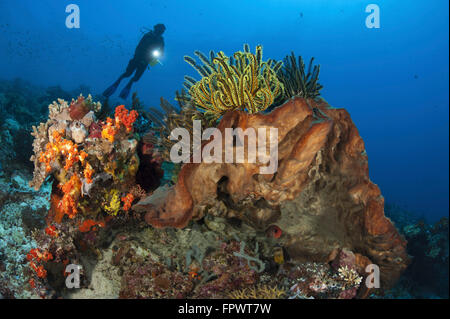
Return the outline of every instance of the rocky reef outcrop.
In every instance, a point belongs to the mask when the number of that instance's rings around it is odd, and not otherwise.
[[[354,252],[363,269],[367,264],[374,263],[380,267],[382,285],[388,286],[394,283],[410,261],[406,252],[406,242],[388,218],[384,214],[384,200],[378,187],[370,181],[368,174],[368,160],[363,141],[347,110],[331,108],[324,100],[305,99],[297,97],[289,100],[268,114],[250,114],[237,110],[225,113],[218,126],[223,138],[226,128],[268,128],[278,128],[278,170],[273,174],[260,174],[260,168],[267,165],[258,160],[254,163],[189,163],[182,166],[176,185],[164,193],[158,192],[134,205],[135,210],[146,210],[146,222],[156,227],[185,227],[191,219],[199,219],[207,215],[240,219],[260,230],[281,229],[280,241],[292,260],[326,262],[340,249],[345,248]],[[235,153],[240,146],[247,150],[248,139],[238,136],[243,141],[232,146]],[[203,149],[211,140],[202,144]],[[222,140],[223,149],[227,144]]]
[[[448,299],[449,295],[449,229],[448,218],[444,217],[433,224],[420,220],[411,213],[406,211],[395,205],[390,205],[386,212],[394,222],[408,242],[407,251],[411,258],[411,262],[409,266],[402,275],[397,285],[383,296],[385,298],[407,299],[414,298],[422,299],[427,298],[441,298]]]

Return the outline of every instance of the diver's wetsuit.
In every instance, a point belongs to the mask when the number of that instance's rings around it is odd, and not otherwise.
[[[111,96],[116,90],[122,79],[131,76],[135,70],[136,71],[134,75],[130,80],[126,86],[121,92],[119,96],[124,99],[128,98],[132,84],[138,81],[146,69],[148,65],[155,65],[157,62],[157,58],[152,54],[157,49],[162,57],[164,50],[164,40],[161,33],[153,31],[148,31],[142,38],[136,48],[134,56],[129,62],[125,72],[124,72],[114,84],[104,91],[103,95],[107,97]]]

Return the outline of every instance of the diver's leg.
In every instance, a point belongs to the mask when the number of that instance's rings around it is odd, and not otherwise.
[[[132,74],[136,68],[136,62],[134,58],[133,59],[129,61],[128,65],[125,72],[120,76],[116,82],[115,82],[103,92],[103,96],[108,97],[112,95],[116,90],[122,79],[123,79],[132,75]]]
[[[121,92],[119,96],[123,99],[126,99],[130,93],[131,87],[133,83],[138,81],[145,71],[148,65],[142,64],[137,68],[135,75],[130,80],[126,86]]]

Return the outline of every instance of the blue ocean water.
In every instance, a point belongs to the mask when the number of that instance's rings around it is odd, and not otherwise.
[[[424,216],[432,222],[449,213],[449,168],[448,26],[448,1],[401,0],[393,1],[274,0],[208,1],[146,1],[142,0],[110,1],[0,0],[0,79],[22,78],[34,84],[45,86],[59,85],[68,91],[84,84],[92,88],[93,93],[100,93],[123,72],[142,34],[142,27],[150,28],[157,23],[164,23],[167,29],[164,35],[166,46],[162,64],[148,70],[133,88],[146,106],[158,106],[160,96],[173,100],[175,91],[181,88],[184,74],[196,76],[195,72],[183,59],[183,55],[193,55],[194,50],[205,52],[221,50],[228,54],[241,50],[244,43],[249,43],[253,50],[258,43],[263,45],[265,58],[281,59],[292,51],[308,60],[313,55],[321,66],[320,82],[325,86],[321,94],[333,107],[344,107],[349,111],[365,142],[368,155],[371,179],[379,185],[386,200],[403,206]],[[380,8],[380,28],[367,29],[365,7],[373,2]],[[80,28],[68,29],[65,23],[67,15],[65,8],[72,2],[80,7]],[[115,96],[125,84],[125,80]]]

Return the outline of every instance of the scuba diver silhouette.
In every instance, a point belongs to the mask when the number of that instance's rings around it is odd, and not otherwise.
[[[162,56],[164,51],[164,40],[162,36],[165,30],[164,24],[156,24],[153,29],[144,34],[136,48],[134,56],[129,62],[125,72],[108,88],[102,94],[106,97],[111,96],[116,90],[122,79],[126,78],[132,75],[134,71],[136,71],[134,75],[119,95],[122,99],[126,99],[129,95],[132,84],[138,81],[148,66],[148,65],[153,66],[159,62],[158,58]]]

